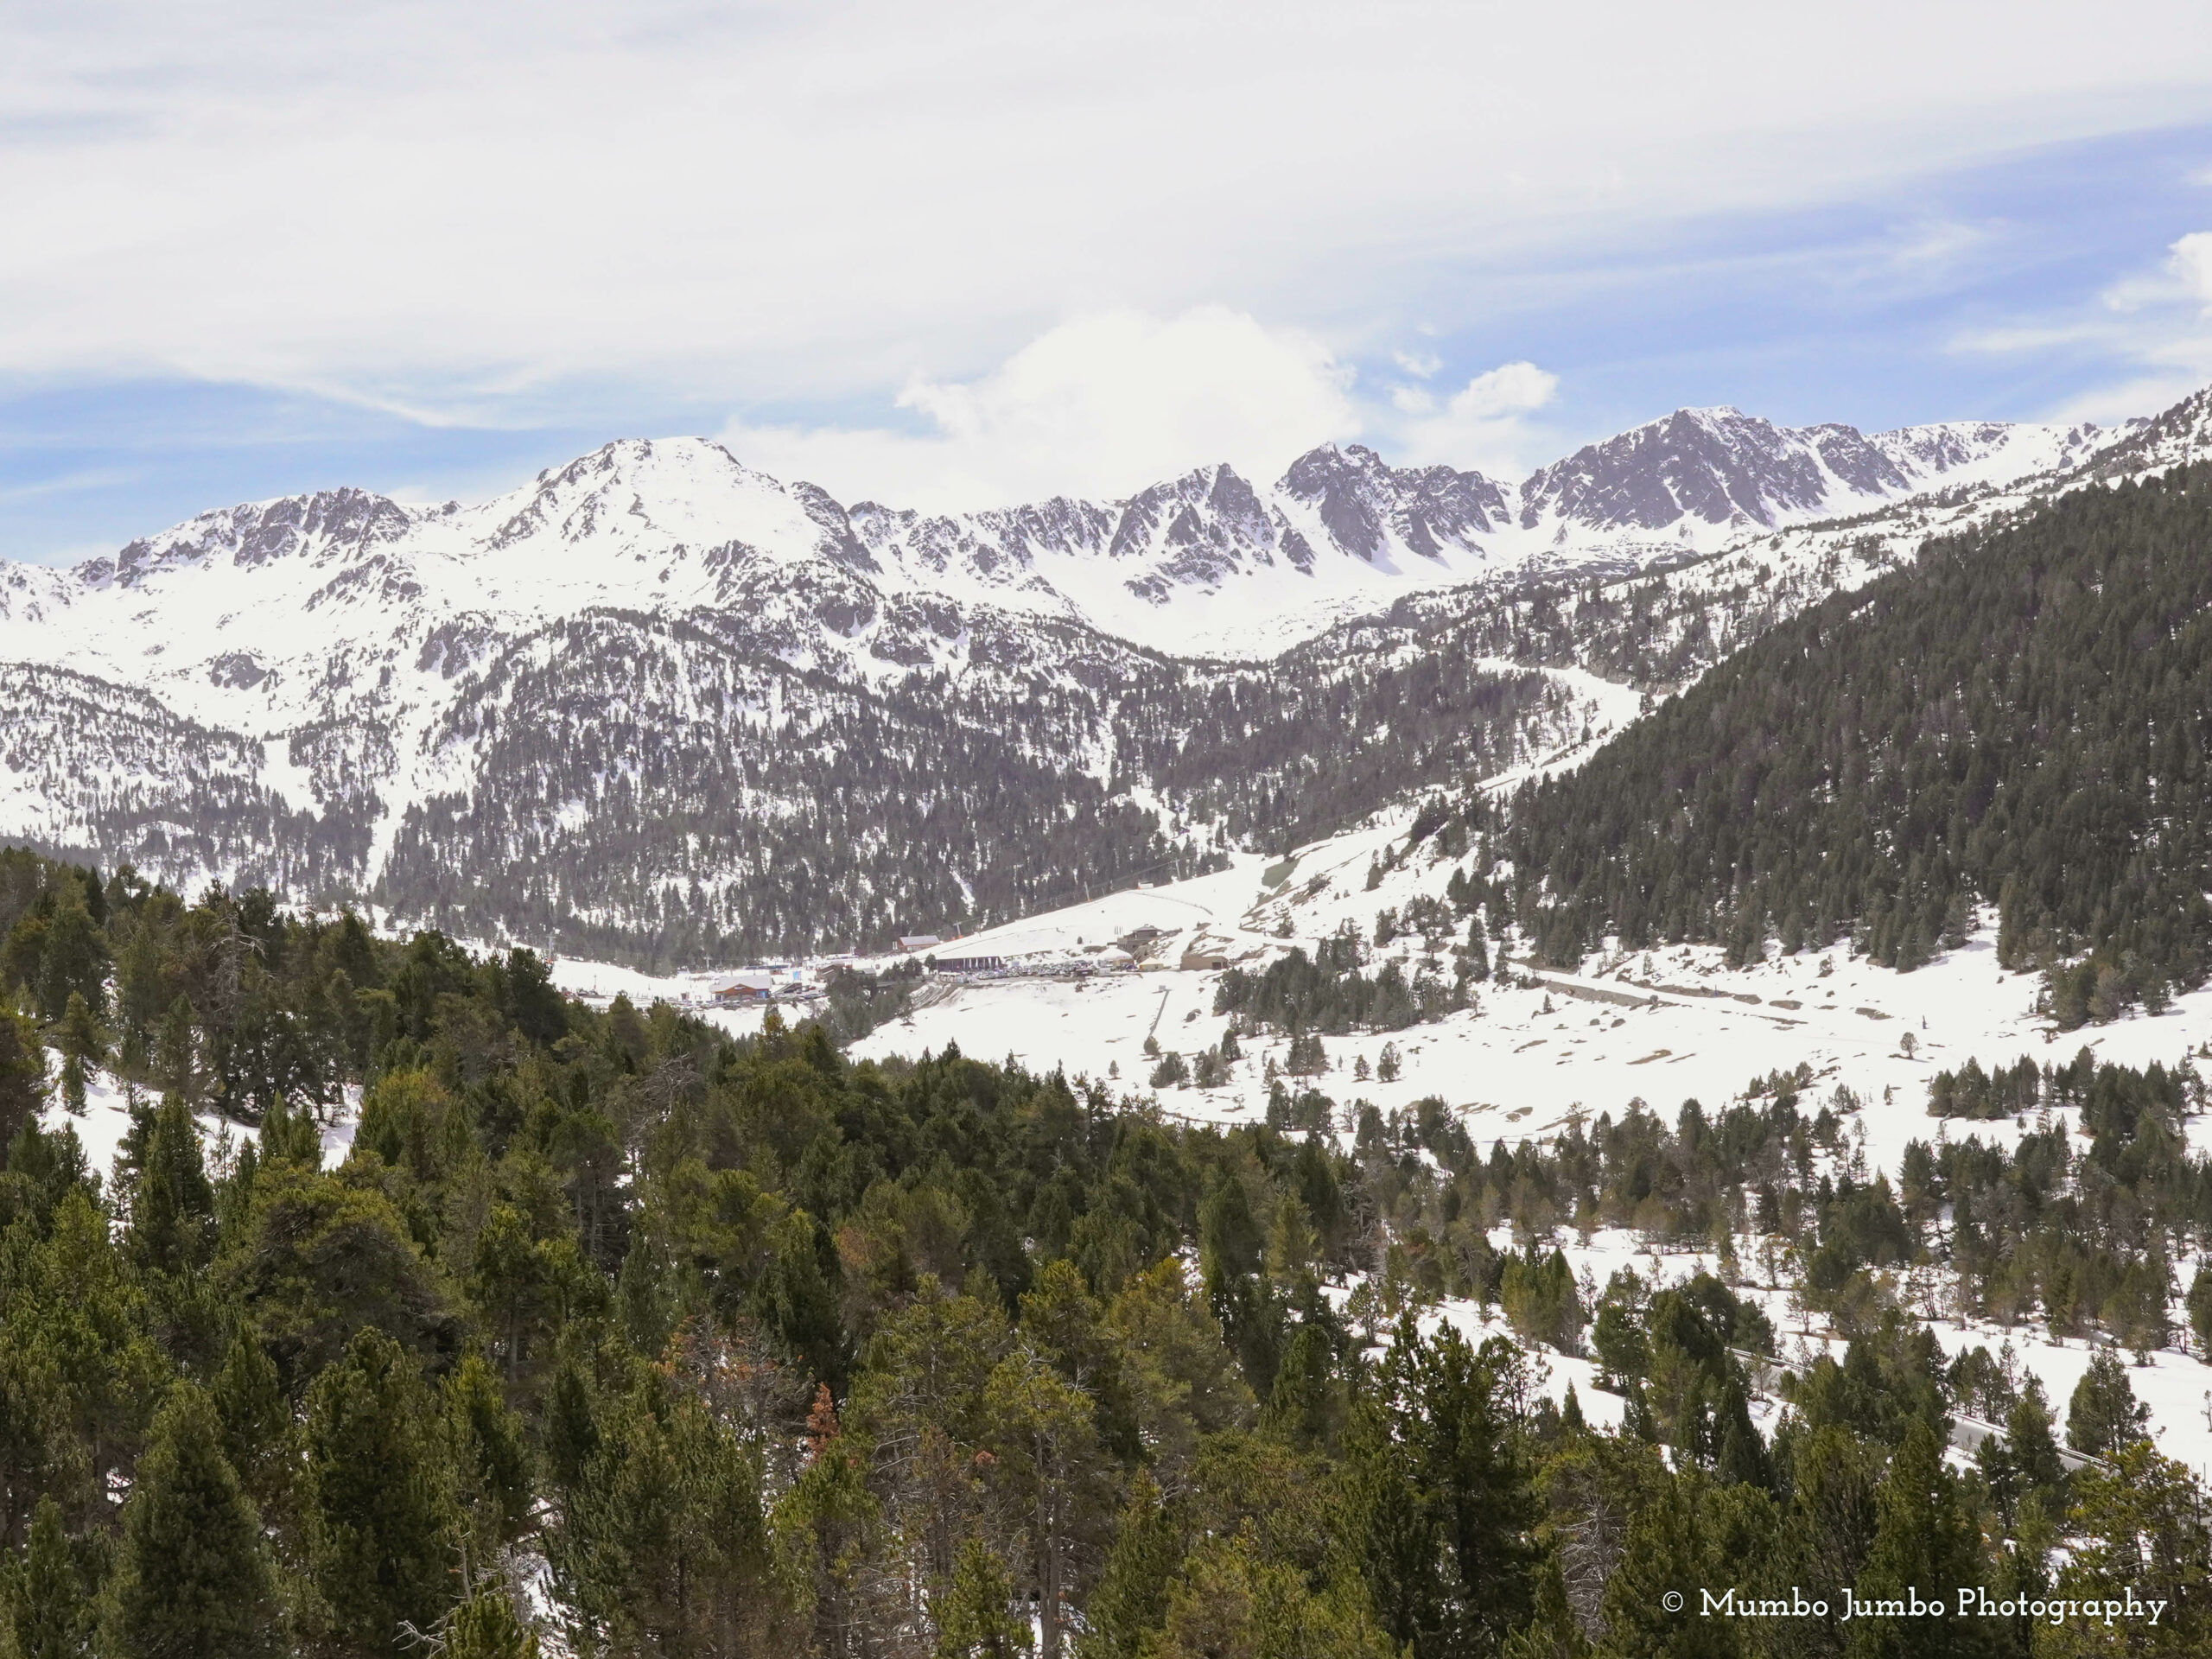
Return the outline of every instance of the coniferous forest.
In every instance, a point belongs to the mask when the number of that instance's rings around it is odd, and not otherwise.
[[[1700,1586],[1757,1597],[1972,1584],[2018,1605],[2133,1588],[2167,1605],[2158,1626],[2121,1626],[2126,1652],[2200,1654],[2212,1640],[2212,1525],[2202,1486],[2146,1441],[2124,1365],[2100,1361],[2071,1399],[2054,1402],[1980,1348],[1948,1363],[1894,1299],[1890,1270],[1939,1256],[1992,1300],[2041,1292],[2065,1328],[2161,1340],[2166,1301],[2133,1280],[2212,1235],[2212,1173],[2171,1133],[2190,1079],[2076,1063],[2022,1085],[2093,1103],[2094,1145],[1917,1147],[1897,1187],[1851,1166],[1834,1101],[1777,1075],[1723,1109],[1606,1116],[1547,1147],[1477,1148],[1440,1101],[1387,1116],[1363,1108],[1353,1136],[1180,1127],[1094,1083],[942,1053],[910,1064],[851,1064],[817,1023],[736,1041],[666,1007],[592,1008],[558,995],[531,954],[478,960],[435,934],[380,939],[350,915],[290,914],[255,893],[182,899],[137,878],[0,856],[0,934],[14,1002],[0,1027],[0,1655],[789,1655],[1145,1659],[1230,1656],[2037,1655],[2122,1651],[2094,1622],[1699,1619]],[[1594,1224],[1632,1226],[1658,1243],[1751,1230],[1806,1258],[1805,1293],[1851,1339],[1846,1357],[1780,1376],[1772,1324],[1722,1278],[1579,1284],[1550,1239]],[[1590,1352],[1627,1408],[1615,1432],[1541,1388],[1546,1351]],[[111,1170],[90,1168],[72,1114],[120,1085],[131,1125]],[[1419,1313],[1442,1294],[1497,1305],[1520,1337],[1473,1344]],[[1942,1456],[1960,1414],[2005,1423],[1963,1471]],[[1789,1402],[1764,1428],[1747,1407],[1756,1381]],[[350,1145],[325,1138],[359,1091]],[[2212,1340],[2212,1285],[2187,1299]]]
[[[1915,565],[1815,605],[1731,658],[1566,779],[1527,788],[1494,817],[1493,856],[1510,864],[1514,910],[1543,956],[1565,963],[1614,933],[1630,949],[1663,939],[1723,942],[1740,962],[1775,940],[1787,951],[1842,939],[1886,966],[1910,970],[1970,931],[1978,906],[1995,907],[2003,965],[2045,969],[2050,1013],[2069,1029],[2201,983],[2212,963],[2209,711],[2212,697],[2212,467],[2197,465],[2142,480],[2063,495],[1993,531],[1929,543]]]

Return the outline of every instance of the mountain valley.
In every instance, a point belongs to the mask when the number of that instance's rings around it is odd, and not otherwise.
[[[322,904],[371,903],[386,918],[668,963],[876,944],[897,931],[973,928],[1080,890],[1205,868],[1235,846],[1282,847],[1357,819],[1383,800],[1501,771],[1598,728],[1586,677],[1660,696],[1794,610],[1904,561],[1931,529],[1976,522],[2080,480],[2132,443],[2153,460],[2193,441],[2187,411],[2110,430],[1960,423],[1864,436],[1845,426],[1790,429],[1725,410],[1679,411],[1508,484],[1442,467],[1395,469],[1361,448],[1316,449],[1263,490],[1216,466],[1110,504],[1066,500],[944,518],[856,504],[753,473],[711,442],[619,442],[482,506],[414,507],[349,489],[212,512],[71,570],[0,567],[0,656],[21,712],[0,757],[1,832],[196,887],[212,879]]]

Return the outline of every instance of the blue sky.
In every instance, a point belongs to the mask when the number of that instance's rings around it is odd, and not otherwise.
[[[210,505],[344,483],[423,499],[480,499],[615,436],[704,431],[771,471],[813,476],[841,495],[939,505],[1123,488],[1216,458],[1263,474],[1313,441],[1360,440],[1395,458],[1513,471],[1679,404],[1728,403],[1789,423],[2114,417],[2152,410],[2212,375],[2212,36],[2184,6],[2124,5],[2096,24],[2065,7],[1867,7],[1864,43],[1782,35],[1759,7],[1690,7],[1707,28],[1649,35],[1649,9],[1567,8],[1561,21],[1487,6],[1279,9],[1117,7],[1109,13],[959,3],[920,29],[899,8],[645,5],[616,34],[588,7],[534,9],[531,35],[374,3],[327,22],[258,4],[216,5],[197,30],[125,3],[23,10],[0,28],[0,212],[19,232],[0,252],[0,556],[54,562],[105,550]]]

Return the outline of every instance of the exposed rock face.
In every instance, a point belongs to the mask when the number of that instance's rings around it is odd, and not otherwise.
[[[1296,821],[1334,800],[1381,798],[1514,758],[1570,718],[1542,676],[1590,665],[1615,678],[1673,683],[1774,615],[1870,566],[1844,563],[1808,521],[1889,511],[1896,538],[1924,531],[1930,504],[2008,484],[2014,498],[2118,465],[2158,466],[2202,446],[2212,417],[2203,396],[2117,432],[1963,423],[1866,435],[1844,425],[1788,429],[1729,410],[1679,410],[1509,483],[1446,467],[1395,468],[1361,445],[1313,449],[1269,486],[1209,466],[1110,502],[1065,499],[948,516],[838,501],[816,486],[771,479],[708,440],[619,441],[478,506],[417,507],[347,488],[210,512],[67,572],[0,563],[0,663],[16,715],[0,772],[0,833],[137,861],[176,881],[264,881],[305,899],[359,899],[486,933],[578,928],[608,949],[672,951],[853,940],[885,923],[943,925],[1035,897],[1048,871],[1096,882]],[[1620,617],[1541,599],[1630,577],[1653,583],[1631,651]],[[1783,532],[1826,553],[1752,597],[1696,574],[1772,563]]]

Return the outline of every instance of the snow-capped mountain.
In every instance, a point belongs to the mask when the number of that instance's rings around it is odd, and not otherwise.
[[[1843,424],[1789,429],[1726,407],[1681,410],[1586,448],[1535,474],[1520,489],[1519,524],[1533,531],[1552,522],[1597,531],[1674,531],[1689,539],[1713,527],[1770,528],[1812,518],[1831,518],[1931,489],[2003,481],[2070,466],[2112,440],[2101,428],[1953,423],[1866,435]]]
[[[1430,594],[1465,626],[1504,615],[1509,594],[1651,576],[1802,525],[1980,491],[2045,488],[2161,429],[1944,425],[1866,435],[1845,426],[1787,429],[1724,408],[1683,410],[1581,450],[1514,484],[1446,467],[1395,468],[1362,446],[1315,449],[1266,486],[1214,465],[1110,503],[1065,499],[960,515],[918,515],[766,477],[708,440],[619,441],[483,505],[420,507],[348,488],[211,512],[67,571],[0,563],[0,653],[15,695],[0,832],[142,861],[172,877],[278,881],[305,897],[377,897],[397,911],[499,931],[583,925],[683,951],[709,936],[772,945],[859,935],[896,920],[950,923],[1033,898],[1042,843],[1085,880],[1205,854],[1211,836],[1268,833],[1248,793],[1260,779],[1299,798],[1275,810],[1306,823],[1355,775],[1386,795],[1471,764],[1504,763],[1573,724],[1573,696],[1503,661],[1432,664],[1421,696],[1444,723],[1400,776],[1330,750],[1332,721],[1402,668],[1404,637],[1352,624]],[[1557,648],[1477,654],[1568,667]]]

